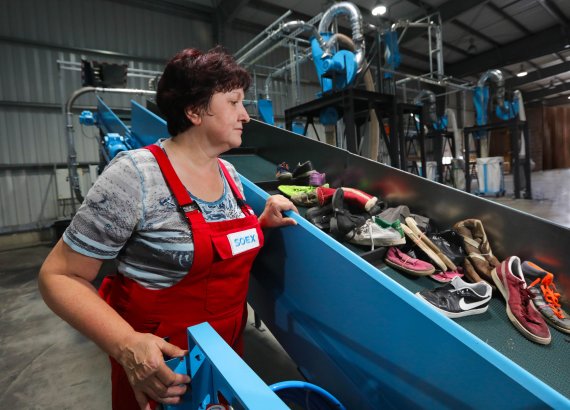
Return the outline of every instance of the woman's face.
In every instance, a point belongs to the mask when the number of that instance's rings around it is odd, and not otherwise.
[[[218,92],[213,94],[208,109],[202,113],[200,127],[206,134],[211,144],[217,146],[221,146],[222,152],[240,146],[242,141],[241,137],[243,129],[243,124],[249,122],[250,118],[243,104],[244,94],[243,89],[237,89],[229,92]]]

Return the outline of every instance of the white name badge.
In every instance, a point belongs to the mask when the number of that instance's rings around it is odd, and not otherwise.
[[[229,234],[227,236],[232,250],[232,254],[236,255],[245,251],[259,247],[259,241],[258,234],[256,228],[253,228],[246,230]]]

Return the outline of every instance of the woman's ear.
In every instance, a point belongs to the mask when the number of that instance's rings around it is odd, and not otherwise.
[[[198,113],[194,111],[190,108],[188,108],[185,110],[185,114],[187,118],[191,121],[193,125],[200,125],[201,121],[201,117]]]

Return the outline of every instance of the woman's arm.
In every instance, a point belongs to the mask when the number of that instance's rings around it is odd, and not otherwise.
[[[39,273],[39,287],[46,304],[58,315],[96,343],[103,350],[123,366],[132,385],[138,402],[142,409],[149,408],[147,396],[159,402],[170,404],[178,403],[187,387],[179,385],[190,381],[188,376],[173,373],[164,363],[163,354],[173,357],[182,356],[185,352],[177,347],[152,334],[138,333],[112,308],[100,297],[92,284],[102,264],[101,260],[82,255],[74,251],[60,239],[45,261]]]

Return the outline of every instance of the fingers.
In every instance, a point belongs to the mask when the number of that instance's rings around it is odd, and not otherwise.
[[[286,217],[283,214],[284,211],[291,211],[299,213],[295,205],[288,199],[281,195],[273,195],[267,199],[264,211],[259,218],[262,228],[270,228],[291,225],[298,225],[294,218]]]
[[[185,355],[186,351],[185,351],[177,346],[167,342],[162,339],[162,342],[160,346],[159,346],[161,350],[166,356],[173,357],[181,357]]]
[[[167,365],[163,363],[158,367],[156,374],[158,380],[165,386],[170,386],[182,384],[190,382],[190,377],[187,375],[176,373],[173,372]]]
[[[135,389],[134,392],[135,398],[141,410],[151,410],[150,404],[148,399],[146,395],[142,392]]]

